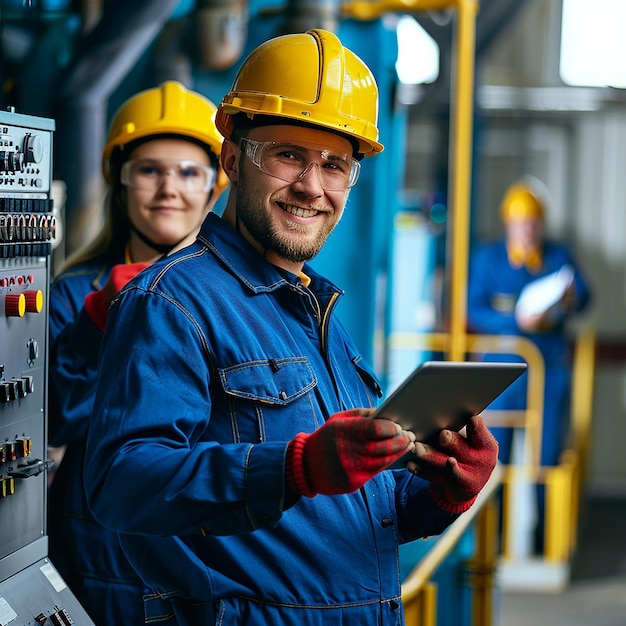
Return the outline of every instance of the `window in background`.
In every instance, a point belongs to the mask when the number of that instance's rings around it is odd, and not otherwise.
[[[622,32],[626,21],[626,0],[563,0],[560,65],[560,77],[567,85],[626,88],[626,38]]]
[[[397,27],[398,55],[396,63],[396,72],[401,83],[408,84],[421,84],[434,82],[439,74],[439,49],[437,44],[412,16],[403,16],[398,19]]]

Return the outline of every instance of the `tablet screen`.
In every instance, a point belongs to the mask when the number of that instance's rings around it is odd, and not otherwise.
[[[377,409],[372,417],[384,417],[397,422],[406,430],[414,431],[418,441],[426,442],[431,441],[445,428],[457,431],[463,428],[471,417],[480,413],[527,369],[526,363],[427,361],[415,369],[387,399]]]

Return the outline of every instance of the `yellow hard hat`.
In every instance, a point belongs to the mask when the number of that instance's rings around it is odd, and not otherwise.
[[[530,218],[535,217],[540,218],[544,218],[544,207],[537,195],[528,185],[522,182],[517,182],[510,186],[504,195],[500,206],[500,210],[502,218],[505,222],[513,218]]]
[[[336,34],[320,29],[313,29],[303,33],[278,36],[260,45],[247,57],[236,76],[231,90],[220,103],[216,117],[217,128],[226,138],[230,138],[234,125],[232,116],[244,112],[250,119],[257,115],[270,116],[307,123],[346,135],[357,140],[359,152],[368,157],[382,151],[384,147],[378,141],[378,90],[373,74],[361,59],[342,45]]]
[[[158,87],[142,91],[127,100],[116,113],[110,125],[106,144],[102,154],[102,170],[105,180],[111,184],[111,156],[115,148],[122,148],[131,142],[155,135],[173,135],[191,139],[206,145],[218,158],[221,152],[223,138],[217,130],[214,123],[216,107],[212,101],[198,93],[187,89],[178,81],[165,81]],[[227,185],[227,177],[219,167],[216,184],[219,189]]]

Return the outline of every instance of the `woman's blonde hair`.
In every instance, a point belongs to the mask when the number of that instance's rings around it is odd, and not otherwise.
[[[119,152],[112,160],[112,168],[115,172],[112,177],[112,183],[107,192],[104,205],[105,209],[104,226],[96,236],[88,243],[70,255],[64,263],[62,270],[66,270],[100,257],[115,263],[122,257],[131,232],[131,224],[128,217],[126,191],[120,180],[120,170],[125,160]]]

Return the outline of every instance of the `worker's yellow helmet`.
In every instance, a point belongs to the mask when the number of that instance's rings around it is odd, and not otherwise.
[[[221,152],[223,138],[215,126],[214,120],[217,107],[212,101],[198,93],[187,89],[178,81],[166,81],[158,87],[145,90],[135,95],[125,102],[116,113],[110,125],[106,144],[102,154],[102,172],[107,183],[112,183],[111,155],[116,147],[122,149],[127,145],[141,139],[146,139],[152,136],[171,135],[193,140],[207,147],[218,158]],[[224,188],[228,182],[225,173],[219,168],[216,184],[217,188]]]
[[[216,120],[217,129],[229,139],[234,127],[233,116],[243,112],[251,119],[256,115],[276,117],[317,126],[343,134],[356,140],[359,154],[370,156],[383,151],[383,146],[378,141],[378,89],[372,72],[359,57],[343,46],[335,34],[321,29],[313,29],[303,33],[278,36],[260,45],[247,57],[235,78],[232,88],[219,105]]]
[[[517,182],[510,186],[504,195],[500,207],[501,218],[506,222],[511,219],[520,218],[544,218],[544,207],[543,203],[529,185],[523,182]]]

